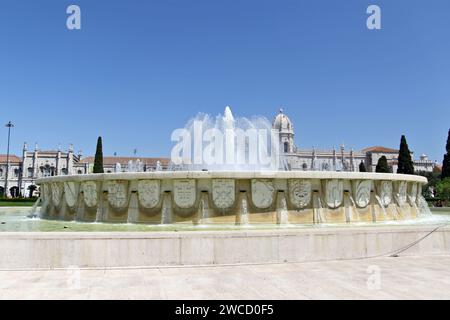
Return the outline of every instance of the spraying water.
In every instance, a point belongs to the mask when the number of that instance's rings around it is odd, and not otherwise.
[[[184,129],[176,130],[172,136],[172,140],[179,142],[172,150],[172,161],[182,170],[213,170],[217,171],[230,170],[236,171],[253,170],[279,170],[279,138],[277,132],[273,130],[270,122],[264,117],[254,117],[250,119],[243,117],[234,118],[231,108],[227,106],[223,113],[215,117],[201,113],[187,123]]]

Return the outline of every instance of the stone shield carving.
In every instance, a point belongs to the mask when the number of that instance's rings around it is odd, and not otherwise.
[[[59,206],[61,202],[61,198],[62,192],[60,184],[56,182],[52,182],[54,183],[51,183],[51,188],[53,204],[58,207]]]
[[[64,190],[65,200],[67,204],[69,207],[73,207],[76,205],[78,193],[77,191],[76,184],[73,182],[69,182],[71,181],[67,182],[64,182]]]
[[[406,203],[407,197],[407,182],[405,181],[399,181],[397,185],[397,195],[398,203],[399,205],[403,205]]]
[[[271,180],[267,179],[252,179],[251,183],[252,195],[252,200],[254,205],[259,208],[263,209],[268,208],[272,205],[274,197],[274,193],[275,189]]]
[[[418,192],[418,188],[417,183],[412,183],[410,186],[410,190],[409,195],[412,202],[416,202]]]
[[[372,183],[370,180],[362,180],[364,181],[355,182],[354,184],[355,188],[354,192],[356,205],[361,208],[365,208],[370,202],[370,195]]]
[[[227,208],[232,207],[235,202],[235,180],[231,179],[212,179],[212,196],[214,204],[217,208],[223,209]]]
[[[342,204],[343,198],[343,182],[340,180],[334,179],[332,180],[328,180],[326,183],[326,193],[325,191],[326,201],[328,207],[333,208],[337,208]]]
[[[118,209],[126,207],[128,200],[128,182],[126,181],[110,181],[108,184],[108,200],[111,206],[114,208]]]
[[[138,183],[138,197],[140,205],[146,208],[154,208],[159,203],[160,195],[160,180],[140,180]]]
[[[188,208],[192,207],[195,203],[196,197],[196,187],[195,180],[189,179],[183,179],[181,180],[174,180],[174,197],[175,203],[178,207],[183,208]]]
[[[302,208],[307,206],[310,202],[311,198],[311,181],[307,180],[293,179],[288,181],[289,189],[289,194],[291,202],[298,208]]]
[[[379,195],[381,200],[382,205],[386,207],[391,203],[392,199],[392,190],[393,192],[392,182],[390,181],[382,181],[380,185],[380,191]]]
[[[82,183],[82,189],[86,206],[90,207],[94,207],[96,206],[98,201],[97,186],[95,182],[93,181],[87,181]]]

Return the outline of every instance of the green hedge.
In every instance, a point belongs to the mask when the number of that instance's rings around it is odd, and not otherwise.
[[[0,202],[5,202],[18,203],[29,202],[33,203],[38,199],[35,197],[31,198],[0,198]]]

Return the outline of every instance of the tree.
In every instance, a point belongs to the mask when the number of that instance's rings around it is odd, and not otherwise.
[[[441,179],[443,180],[446,178],[450,178],[450,130],[449,128],[448,135],[446,146],[446,153],[444,156],[442,168]]]
[[[398,166],[397,173],[402,174],[414,174],[414,167],[410,151],[404,135],[402,135],[401,138],[399,154],[398,159]]]
[[[445,178],[447,179],[444,179],[437,184],[436,189],[438,197],[446,202],[449,202],[450,200],[450,178]]]
[[[359,165],[359,172],[365,172],[367,171],[365,165],[363,161],[361,161]]]
[[[99,136],[97,142],[95,157],[94,162],[93,173],[102,173],[104,172],[103,167],[103,159],[102,144],[102,140],[101,136]]]
[[[427,184],[422,186],[422,195],[426,198],[430,198],[434,195],[431,190],[436,190],[436,186],[439,182],[441,173],[439,171],[433,170],[432,172],[420,171],[415,172],[416,175],[422,176],[427,178],[428,182]]]
[[[387,158],[385,156],[381,156],[378,160],[376,167],[376,172],[381,173],[390,173],[391,171],[389,166],[387,162]]]

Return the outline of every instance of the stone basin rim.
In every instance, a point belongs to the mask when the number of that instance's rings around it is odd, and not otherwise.
[[[336,172],[322,171],[228,171],[163,171],[161,172],[138,172],[116,173],[103,173],[59,176],[40,178],[36,180],[37,184],[52,182],[79,181],[112,180],[134,180],[157,179],[257,179],[264,178],[273,179],[333,179],[356,180],[377,180],[417,182],[425,185],[428,181],[426,177],[414,175],[387,173]]]

